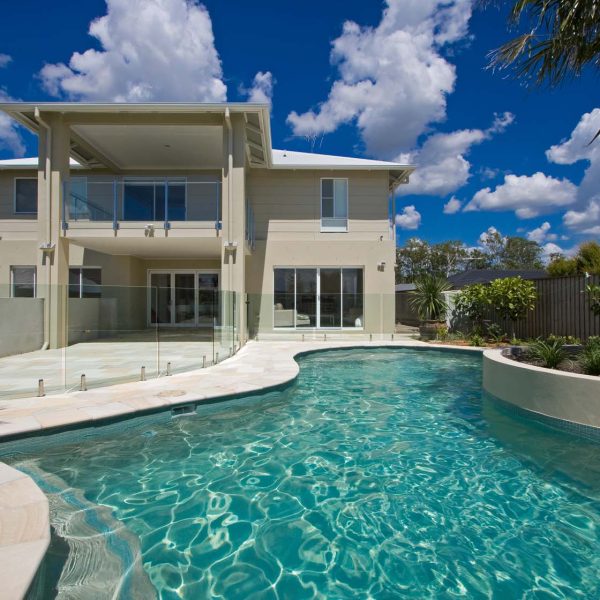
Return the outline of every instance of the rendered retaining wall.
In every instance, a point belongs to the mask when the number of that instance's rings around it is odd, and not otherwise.
[[[38,350],[42,347],[44,340],[43,330],[44,306],[44,300],[40,298],[0,298],[0,357],[24,353]]]
[[[502,401],[523,410],[557,420],[559,425],[574,424],[589,428],[599,428],[600,435],[600,377],[562,372],[517,362],[503,354],[503,350],[485,350],[483,357],[483,386],[486,391]]]

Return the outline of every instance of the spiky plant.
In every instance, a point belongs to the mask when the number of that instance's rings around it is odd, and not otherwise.
[[[448,291],[451,287],[447,280],[442,277],[434,275],[424,275],[415,282],[415,289],[410,292],[410,306],[415,310],[422,321],[437,321],[442,320],[445,316],[448,306],[442,292]]]
[[[563,342],[561,339],[547,340],[543,340],[539,339],[532,343],[529,347],[528,352],[529,358],[540,362],[545,368],[556,369],[567,357],[567,353],[563,347]]]

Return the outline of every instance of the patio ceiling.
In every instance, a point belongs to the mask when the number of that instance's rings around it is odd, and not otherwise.
[[[71,156],[86,168],[107,168],[113,171],[164,169],[213,169],[223,167],[224,133],[229,118],[239,114],[243,115],[246,138],[246,157],[251,166],[270,167],[272,163],[269,112],[268,105],[249,103],[226,103],[220,104],[186,103],[123,104],[119,103],[0,103],[0,109],[36,134],[39,127],[36,111],[43,115],[47,113],[60,113],[71,130]]]

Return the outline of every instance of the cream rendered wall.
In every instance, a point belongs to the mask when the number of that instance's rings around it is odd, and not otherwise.
[[[274,171],[252,170],[248,176],[248,197],[255,211],[257,243],[254,252],[247,257],[246,290],[248,294],[251,331],[273,332],[273,269],[279,266],[352,266],[363,268],[365,298],[364,333],[393,333],[395,322],[394,275],[395,241],[389,239],[388,202],[388,172],[340,171]],[[349,224],[347,233],[320,233],[320,181],[322,177],[347,177],[349,194]],[[382,271],[378,266],[382,262],[387,263]]]

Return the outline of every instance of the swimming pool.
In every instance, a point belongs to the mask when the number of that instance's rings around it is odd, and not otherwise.
[[[30,454],[11,456],[5,461],[31,474],[49,495],[54,526],[73,548],[57,585],[63,593],[86,598],[85,587],[98,584],[109,598],[118,584],[122,597],[148,597],[151,582],[160,598],[299,598],[491,597],[598,598],[600,591],[600,446],[505,414],[481,392],[481,356],[464,353],[400,349],[358,349],[317,353],[300,358],[301,372],[296,383],[281,391],[201,408],[197,414],[171,419],[165,416],[109,431],[100,438],[47,442]],[[53,554],[58,557],[65,542],[55,538]]]

